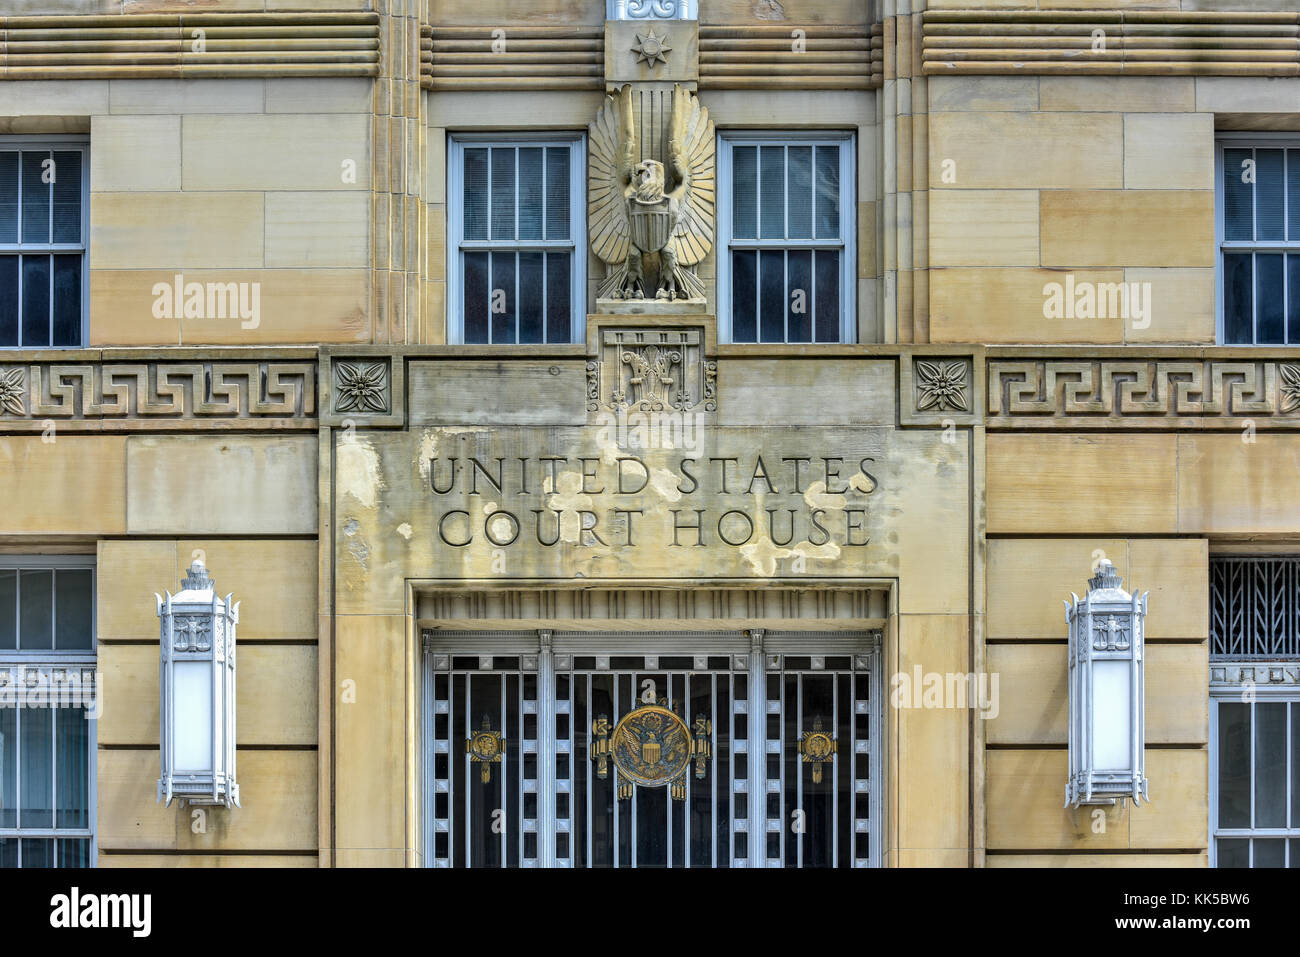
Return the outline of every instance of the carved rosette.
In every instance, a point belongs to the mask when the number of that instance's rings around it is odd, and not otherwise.
[[[931,360],[917,358],[915,364],[916,412],[967,412],[971,411],[970,394],[970,363],[963,359],[950,360],[940,359]]]
[[[386,359],[371,360],[339,360],[333,365],[335,393],[334,411],[338,413],[387,414],[391,408],[389,364]]]

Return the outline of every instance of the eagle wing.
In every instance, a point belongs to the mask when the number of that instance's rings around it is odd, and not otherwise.
[[[669,241],[681,265],[691,266],[700,263],[711,251],[714,238],[716,171],[715,129],[707,111],[695,96],[676,85],[673,96],[673,112],[670,136],[670,155],[677,184],[673,195],[678,198],[679,214]]]
[[[632,174],[635,140],[635,125],[631,102],[631,86],[624,86],[617,96],[610,96],[589,127],[588,214],[592,251],[606,264],[621,265],[628,257],[630,230],[625,191]]]

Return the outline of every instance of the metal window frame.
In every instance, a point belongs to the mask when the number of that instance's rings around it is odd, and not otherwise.
[[[15,255],[34,254],[79,253],[81,260],[80,342],[72,346],[44,345],[26,345],[22,343],[22,327],[21,304],[19,315],[19,343],[15,346],[0,345],[0,354],[22,350],[82,348],[89,342],[89,240],[90,218],[90,138],[88,134],[12,134],[0,136],[0,151],[47,148],[51,151],[77,149],[82,153],[80,243],[23,243],[21,228],[21,165],[20,161],[18,203],[19,231],[16,243],[0,243],[0,255]],[[51,340],[53,324],[53,297],[51,294],[50,309]],[[51,263],[51,286],[53,282],[53,268]],[[19,282],[21,287],[21,266],[20,262]]]
[[[463,254],[467,251],[500,251],[529,252],[568,251],[571,255],[570,282],[570,344],[584,342],[587,310],[586,133],[581,132],[520,131],[503,133],[449,133],[447,137],[447,186],[446,299],[445,308],[447,341],[452,344],[465,344],[462,299]],[[468,241],[464,239],[464,152],[467,146],[488,147],[564,147],[570,150],[570,238],[566,240],[494,240]],[[520,343],[492,343],[503,348],[518,347]],[[543,184],[543,201],[545,205],[545,188]]]
[[[89,867],[97,867],[97,749],[97,719],[88,719],[87,740],[87,791],[88,813],[86,828],[8,828],[0,827],[0,838],[90,839]],[[98,638],[97,626],[92,634],[92,649],[61,652],[56,649],[43,649],[28,651],[0,650],[0,669],[22,667],[31,670],[45,670],[62,667],[81,666],[98,670]],[[87,569],[91,571],[91,621],[95,623],[98,599],[97,560],[95,555],[0,555],[0,569]],[[57,805],[57,761],[52,768],[53,803]],[[19,775],[16,789],[21,808],[21,779]],[[54,807],[53,823],[57,825],[58,807]],[[58,737],[52,736],[52,749]],[[19,844],[19,859],[21,868],[21,844]]]
[[[1289,703],[1291,708],[1300,708],[1300,687],[1272,687],[1264,685],[1251,688],[1254,700],[1242,702],[1240,689],[1212,689],[1209,701],[1209,791],[1208,814],[1208,867],[1217,868],[1217,838],[1251,840],[1249,866],[1253,867],[1254,839],[1280,838],[1284,840],[1284,862],[1290,853],[1290,839],[1300,840],[1300,820],[1291,821],[1291,826],[1286,828],[1219,828],[1218,823],[1219,742],[1218,729],[1218,713],[1220,703],[1248,703],[1251,707],[1250,763],[1251,807],[1252,822],[1254,815],[1255,762],[1254,755],[1256,738],[1254,708],[1259,702]],[[1296,760],[1295,742],[1291,740],[1292,724],[1289,711],[1285,725],[1288,739],[1286,749],[1288,764],[1284,781],[1286,789],[1285,806],[1290,817],[1294,797],[1292,793],[1293,775],[1292,761]]]
[[[1224,188],[1225,150],[1245,148],[1260,149],[1277,148],[1296,151],[1295,159],[1300,162],[1300,133],[1225,131],[1216,133],[1214,171],[1215,183],[1215,344],[1225,345],[1225,331],[1224,298],[1225,294],[1224,257],[1226,253],[1287,253],[1300,254],[1300,238],[1281,241],[1228,241],[1224,239],[1226,201]],[[1288,274],[1284,260],[1283,270],[1284,308],[1283,325],[1284,345],[1300,345],[1300,343],[1286,343],[1289,331],[1286,314],[1286,297],[1293,295],[1300,297],[1300,290],[1288,290]],[[1292,156],[1288,152],[1284,157],[1283,206],[1283,223],[1287,224],[1289,195],[1287,188],[1286,171]],[[1255,302],[1255,265],[1252,256],[1252,340],[1256,340],[1257,306]],[[1251,342],[1232,345],[1276,347],[1280,344]],[[1252,206],[1255,207],[1255,192],[1252,188]]]
[[[731,304],[731,253],[735,248],[773,251],[835,249],[841,250],[840,277],[840,339],[838,343],[814,342],[796,344],[813,346],[857,343],[857,282],[856,213],[857,140],[855,131],[840,129],[780,131],[739,130],[719,130],[717,144],[718,168],[716,267],[716,294],[717,334],[719,343],[733,343]],[[789,240],[735,239],[732,235],[733,149],[738,146],[788,146],[840,146],[840,237],[838,241],[818,240]],[[786,278],[788,288],[788,260]],[[786,202],[788,212],[788,188]]]
[[[531,655],[537,657],[538,801],[537,866],[567,866],[554,856],[554,832],[545,826],[553,821],[553,753],[543,753],[541,736],[552,733],[555,712],[546,702],[554,702],[555,657],[583,655],[685,656],[706,655],[748,656],[746,671],[728,672],[736,675],[747,674],[747,733],[743,753],[748,755],[746,832],[748,836],[746,867],[771,867],[766,855],[768,781],[765,762],[770,746],[765,728],[770,705],[765,684],[775,657],[777,674],[785,675],[785,656],[803,655],[867,657],[869,664],[864,671],[870,682],[870,778],[864,791],[858,791],[854,769],[857,751],[855,710],[849,713],[852,749],[834,759],[835,774],[844,759],[854,785],[850,798],[855,817],[853,835],[857,835],[858,808],[866,801],[870,854],[865,860],[852,857],[850,867],[882,866],[883,769],[886,740],[882,702],[884,694],[882,634],[870,628],[852,632],[715,630],[676,632],[635,632],[522,630],[501,632],[446,630],[421,641],[418,686],[421,690],[419,726],[422,736],[418,750],[420,763],[422,834],[425,866],[435,866],[435,791],[432,771],[435,742],[433,735],[433,656]],[[573,745],[574,725],[569,721],[570,782],[576,757]],[[756,717],[752,704],[762,699],[764,709]],[[453,757],[457,750],[452,742],[447,753]],[[570,816],[576,797],[570,793]],[[539,652],[539,635],[547,635]],[[574,856],[571,840],[568,860]]]

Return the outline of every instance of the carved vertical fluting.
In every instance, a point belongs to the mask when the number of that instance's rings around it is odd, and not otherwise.
[[[424,234],[425,213],[420,194],[423,149],[425,140],[422,96],[419,83],[420,21],[427,18],[427,0],[376,0],[380,17],[381,51],[380,73],[374,87],[372,135],[372,341],[379,343],[404,343],[418,340],[421,323],[421,276],[426,246]]]

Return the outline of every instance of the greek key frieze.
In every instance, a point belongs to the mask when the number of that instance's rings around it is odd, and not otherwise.
[[[97,420],[244,419],[257,420],[314,419],[316,412],[316,365],[312,362],[251,361],[247,362],[195,361],[189,362],[99,363],[38,363],[0,364],[0,424],[17,420]]]
[[[1215,419],[1264,418],[1272,427],[1300,427],[1300,364],[1276,360],[1022,359],[990,359],[988,363],[987,411],[991,424],[1051,425],[1054,419],[1076,426],[1090,419],[1107,420],[1106,425],[1150,425],[1153,419],[1185,420],[1193,417],[1211,425]]]

